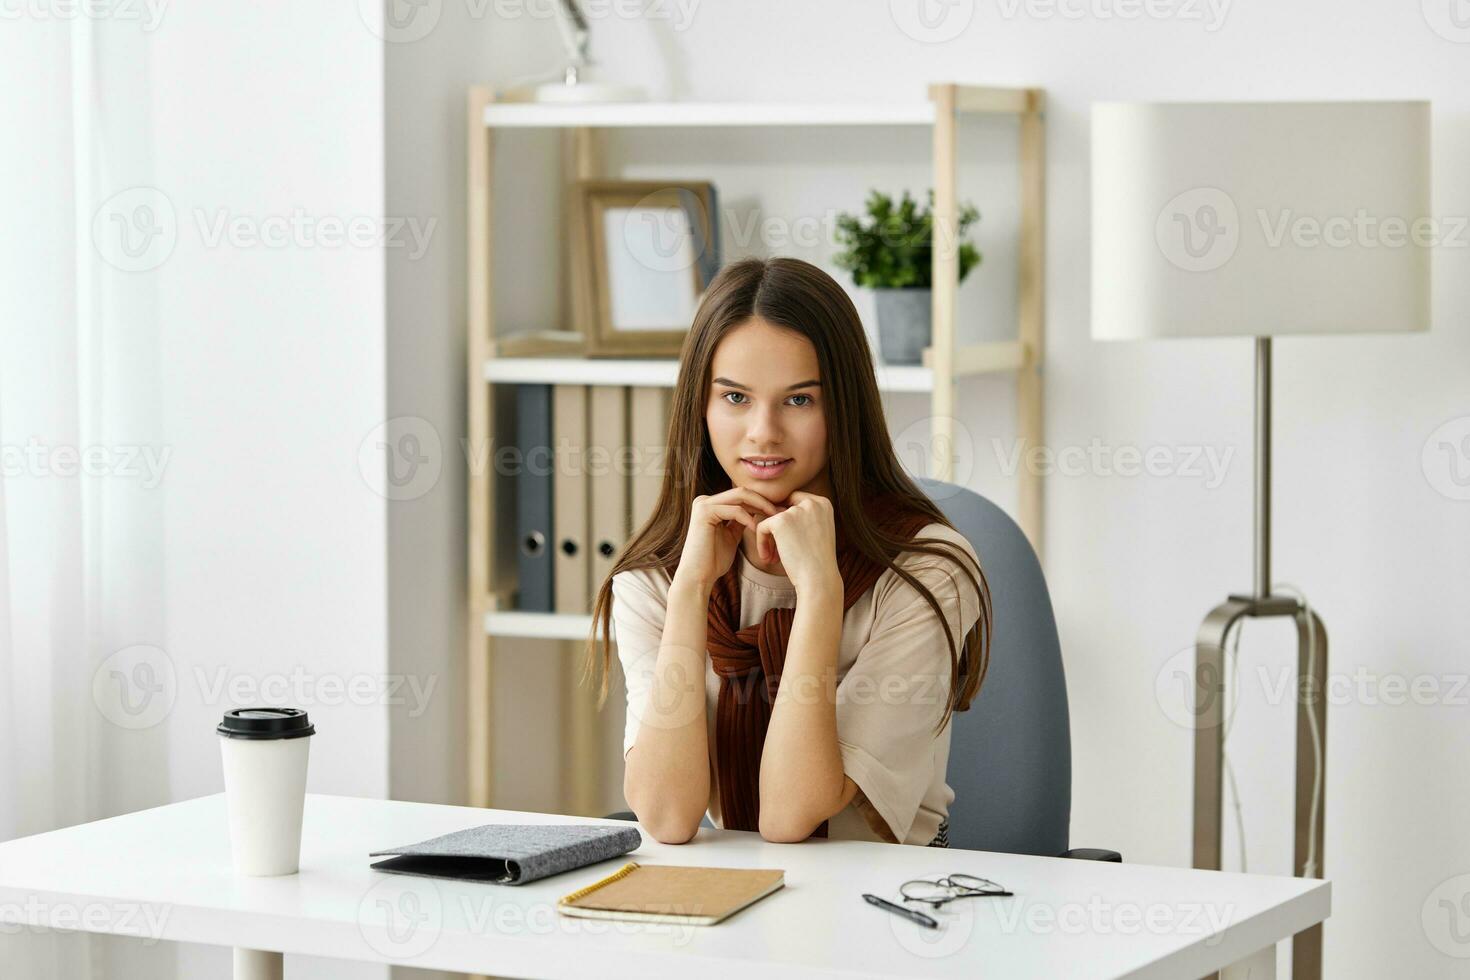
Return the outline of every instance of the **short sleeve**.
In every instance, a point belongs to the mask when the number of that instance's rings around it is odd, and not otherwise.
[[[667,608],[666,599],[660,595],[650,577],[650,569],[620,571],[612,577],[612,615],[614,640],[625,681],[627,700],[624,742],[624,758],[635,742],[643,713],[653,685],[654,675]]]
[[[845,771],[887,824],[897,841],[904,843],[934,777],[936,728],[949,701],[951,663],[946,630],[962,655],[964,637],[980,618],[980,596],[956,558],[908,552],[897,563],[929,589],[945,614],[943,623],[923,595],[890,569],[874,586],[874,619],[871,634],[836,690],[837,737]],[[966,565],[972,576],[978,564],[975,552],[962,535],[947,526],[932,524],[921,531],[919,537],[938,537],[959,546],[977,565]]]

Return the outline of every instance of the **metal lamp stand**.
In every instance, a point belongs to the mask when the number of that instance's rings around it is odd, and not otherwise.
[[[1326,630],[1319,616],[1294,597],[1271,596],[1270,559],[1271,515],[1271,337],[1255,338],[1255,390],[1254,589],[1251,595],[1233,594],[1206,616],[1197,635],[1195,665],[1195,713],[1193,867],[1220,870],[1223,791],[1224,705],[1226,686],[1224,649],[1229,630],[1242,618],[1291,617],[1296,621],[1298,637],[1294,864],[1292,874],[1300,874],[1307,858],[1316,762],[1309,713],[1314,714],[1321,739],[1324,771],[1326,755]],[[1294,936],[1292,947],[1292,980],[1319,980],[1322,962],[1322,925],[1318,924]],[[1316,812],[1315,877],[1322,878],[1326,772],[1322,774],[1323,799]],[[1315,637],[1315,657],[1309,643]]]

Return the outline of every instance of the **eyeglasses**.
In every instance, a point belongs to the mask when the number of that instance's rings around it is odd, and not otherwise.
[[[907,881],[900,888],[900,894],[906,902],[919,902],[937,909],[950,902],[960,898],[994,896],[1009,896],[1014,894],[1003,886],[988,879],[961,873],[947,875],[936,880],[920,879]]]

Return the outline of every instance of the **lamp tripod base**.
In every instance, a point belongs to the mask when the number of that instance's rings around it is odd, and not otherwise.
[[[1231,629],[1243,618],[1291,617],[1296,623],[1298,639],[1293,873],[1300,875],[1309,858],[1314,858],[1313,877],[1322,878],[1325,812],[1327,634],[1320,617],[1293,597],[1232,595],[1206,616],[1197,635],[1195,663],[1195,714],[1193,868],[1219,870],[1221,866],[1226,677],[1225,672],[1225,643]],[[1296,980],[1319,980],[1322,974],[1322,927],[1320,923],[1295,935],[1292,942],[1292,977]],[[1318,775],[1312,728],[1313,718],[1321,741],[1323,774]],[[1314,779],[1322,779],[1321,798],[1313,821],[1312,810]],[[1309,854],[1312,839],[1316,841],[1315,854]]]

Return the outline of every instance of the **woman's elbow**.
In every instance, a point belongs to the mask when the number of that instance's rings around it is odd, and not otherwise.
[[[645,802],[637,798],[638,794],[624,794],[640,826],[654,837],[658,842],[668,844],[684,844],[695,837],[704,815],[702,811],[694,812],[683,807],[669,806],[666,801]]]
[[[698,833],[701,817],[696,817],[692,821],[684,817],[663,817],[656,819],[645,819],[640,816],[639,821],[658,842],[666,844],[684,844],[692,840]]]
[[[780,814],[768,815],[764,809],[759,818],[759,833],[765,841],[775,843],[796,843],[804,841],[810,837],[818,825],[790,815]]]

